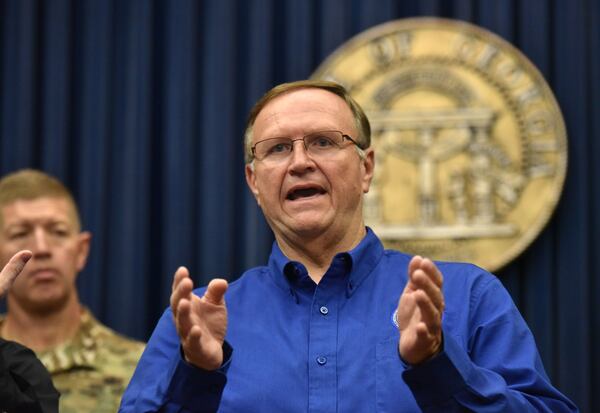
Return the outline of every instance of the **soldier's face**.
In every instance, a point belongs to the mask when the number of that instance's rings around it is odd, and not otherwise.
[[[23,271],[17,278],[8,293],[8,306],[18,305],[25,310],[35,312],[47,312],[65,305],[69,299],[77,298],[75,283],[76,277],[85,264],[89,250],[90,234],[80,232],[72,204],[65,198],[43,197],[32,200],[18,200],[1,208],[2,222],[0,229],[0,264],[5,265],[13,254],[22,249],[30,249],[34,255]]]

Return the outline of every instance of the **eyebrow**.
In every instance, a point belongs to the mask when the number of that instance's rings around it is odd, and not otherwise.
[[[303,137],[314,133],[321,132],[326,132],[333,131],[340,132],[345,135],[348,135],[342,131],[341,128],[337,127],[319,127],[321,128],[316,128],[313,130],[307,132],[303,132],[301,136]],[[269,139],[283,138],[290,139],[292,139],[291,138],[290,134],[286,135],[280,134],[282,135],[276,135],[262,139],[259,141],[253,142],[255,143]]]
[[[32,222],[29,218],[20,218],[19,220],[11,222],[4,221],[5,225],[4,226],[8,228],[15,226],[31,226]],[[63,219],[50,218],[49,220],[42,219],[42,225],[69,225],[70,221],[67,219],[63,220]]]

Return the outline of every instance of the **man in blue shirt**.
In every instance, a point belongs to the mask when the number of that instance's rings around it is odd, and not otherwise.
[[[339,84],[321,81],[301,81],[277,86],[261,98],[250,113],[246,133],[246,180],[276,237],[267,266],[250,269],[230,285],[223,279],[213,279],[206,288],[195,290],[186,268],[175,271],[170,306],[157,325],[122,401],[120,412],[478,412],[570,412],[578,409],[551,385],[543,369],[531,332],[498,279],[474,265],[438,262],[385,250],[376,235],[363,224],[363,194],[368,192],[374,169],[374,152],[370,145],[370,125],[363,111]]]

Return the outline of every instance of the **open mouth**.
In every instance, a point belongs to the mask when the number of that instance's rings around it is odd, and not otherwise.
[[[286,199],[293,201],[299,199],[312,197],[318,195],[324,194],[326,192],[322,188],[316,187],[308,187],[306,188],[299,188],[291,191],[287,194]]]

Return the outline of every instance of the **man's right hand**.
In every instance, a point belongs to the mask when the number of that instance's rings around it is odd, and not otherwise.
[[[9,261],[5,266],[0,273],[0,297],[4,296],[12,284],[13,280],[20,274],[26,264],[32,256],[32,252],[27,250],[23,250],[16,253]]]
[[[181,267],[175,272],[170,303],[174,318],[175,325],[179,336],[186,361],[198,367],[209,371],[218,369],[223,364],[223,352],[222,348],[227,328],[227,309],[225,304],[224,295],[228,285],[227,281],[223,279],[212,279],[208,285],[205,293],[201,298],[192,293],[193,283],[189,275],[189,271],[185,267]]]

